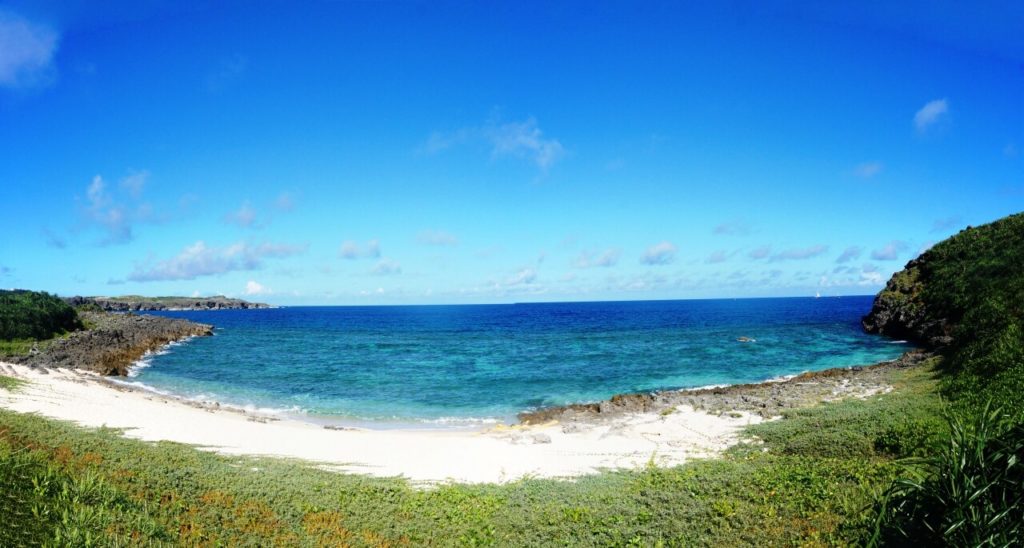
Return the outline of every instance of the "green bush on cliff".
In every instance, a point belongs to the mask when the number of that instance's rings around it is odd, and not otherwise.
[[[927,544],[948,545],[1001,546],[1018,543],[1024,531],[1024,333],[1024,214],[1016,214],[983,226],[967,229],[935,246],[897,275],[878,299],[899,297],[899,312],[916,307],[918,326],[933,326],[925,338],[937,335],[952,336],[944,351],[942,390],[951,403],[949,434],[932,454],[908,466],[908,475],[894,484],[880,510],[876,541],[902,543],[909,539]]]
[[[931,314],[947,318],[955,325],[946,385],[946,393],[965,409],[979,409],[988,402],[1009,412],[1016,422],[1024,420],[1024,328],[1024,214],[1017,214],[980,227],[968,229],[938,244],[928,252],[928,275],[922,296]]]
[[[0,290],[0,341],[9,341],[30,339],[42,340],[83,328],[82,324],[74,309],[57,296],[48,293],[23,290]]]

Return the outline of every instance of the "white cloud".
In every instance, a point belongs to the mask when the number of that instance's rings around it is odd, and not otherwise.
[[[828,246],[818,244],[805,248],[797,248],[785,250],[776,254],[771,256],[771,261],[798,260],[802,260],[816,257],[828,251]]]
[[[564,149],[560,142],[554,139],[543,138],[543,133],[537,125],[536,120],[532,117],[523,122],[514,122],[488,128],[485,132],[493,147],[492,152],[495,156],[509,155],[528,158],[542,169],[547,169],[562,157],[564,153]]]
[[[381,258],[376,264],[372,270],[371,273],[375,275],[389,275],[400,274],[402,271],[400,264],[398,262],[388,258]]]
[[[246,284],[244,294],[248,296],[268,295],[274,293],[271,289],[253,280],[249,280]]]
[[[512,156],[529,160],[542,170],[547,170],[565,155],[565,150],[562,144],[556,139],[545,137],[534,118],[530,117],[521,122],[498,123],[492,121],[481,127],[463,128],[450,133],[434,132],[420,149],[427,154],[434,154],[463,143],[484,142],[490,146],[492,157]]]
[[[663,241],[648,248],[641,257],[640,262],[649,265],[666,265],[671,263],[674,259],[677,251],[677,247],[669,241]]]
[[[896,260],[902,252],[906,250],[908,246],[905,242],[894,240],[882,248],[872,251],[871,258],[875,260]]]
[[[573,266],[577,268],[606,267],[610,267],[617,264],[621,255],[621,250],[614,248],[610,248],[598,254],[593,254],[587,251],[582,251],[578,257],[573,261]]]
[[[338,252],[340,258],[351,260],[366,258],[380,258],[380,249],[379,240],[373,239],[368,241],[365,245],[361,245],[356,242],[351,240],[347,240],[342,243]]]
[[[218,275],[233,271],[248,271],[261,269],[265,258],[283,258],[299,254],[306,249],[306,245],[263,243],[256,245],[240,242],[221,248],[208,246],[201,240],[183,249],[177,256],[165,260],[157,261],[148,260],[141,264],[137,264],[133,272],[128,276],[129,280],[142,282],[172,280],[190,280],[204,276]]]
[[[246,199],[238,209],[225,215],[224,221],[245,228],[259,228],[263,224],[257,222],[258,213],[252,206],[250,202]]]
[[[453,235],[452,234],[442,230],[430,230],[429,229],[420,232],[417,237],[417,241],[422,244],[440,246],[453,246],[458,244],[458,238]]]
[[[880,173],[884,170],[884,164],[880,162],[868,162],[858,165],[854,170],[854,174],[859,177],[864,178],[871,178]]]
[[[27,88],[45,85],[53,80],[54,74],[52,63],[58,44],[58,35],[54,30],[46,26],[34,23],[12,13],[0,9],[0,87],[17,88]]]
[[[846,248],[843,252],[836,260],[837,263],[845,263],[849,261],[854,260],[860,257],[863,251],[862,247],[856,246],[851,246]]]
[[[937,99],[928,102],[920,109],[915,114],[913,123],[919,133],[924,133],[947,116],[949,109],[947,99]]]

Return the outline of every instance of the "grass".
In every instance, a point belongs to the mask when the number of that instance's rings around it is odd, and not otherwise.
[[[940,406],[933,375],[926,369],[892,372],[898,391],[863,401],[848,401],[790,413],[787,419],[752,427],[750,441],[730,450],[723,458],[692,462],[680,467],[604,473],[568,481],[528,479],[505,485],[450,485],[418,490],[402,479],[379,479],[328,472],[300,463],[277,459],[224,457],[175,443],[150,443],[128,439],[115,430],[82,428],[36,416],[0,411],[0,507],[13,517],[10,527],[0,528],[0,545],[43,542],[58,544],[322,545],[665,545],[845,545],[865,542],[877,517],[872,503],[901,470],[894,459],[913,453],[918,445],[886,442],[920,422],[935,427],[923,417]],[[818,451],[844,437],[857,440],[836,451]]]
[[[16,391],[26,384],[26,381],[8,376],[0,375],[0,390],[12,391]]]

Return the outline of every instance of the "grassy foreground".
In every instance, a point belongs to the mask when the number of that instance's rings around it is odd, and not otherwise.
[[[725,458],[693,462],[679,467],[605,473],[572,481],[528,479],[507,485],[447,485],[420,490],[399,479],[377,479],[322,471],[308,465],[276,459],[223,457],[175,443],[149,443],[127,439],[113,429],[86,429],[35,416],[0,411],[0,515],[9,526],[0,528],[0,544],[118,545],[129,544],[356,546],[423,545],[858,545],[869,539],[876,516],[874,503],[900,471],[896,458],[923,453],[928,442],[944,434],[936,379],[930,365],[891,373],[896,391],[863,401],[851,400],[793,412],[784,420],[752,427],[750,441],[729,451]]]

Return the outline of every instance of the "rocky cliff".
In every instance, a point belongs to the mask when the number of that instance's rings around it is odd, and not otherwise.
[[[129,367],[146,353],[171,342],[194,336],[205,336],[212,335],[213,326],[184,320],[142,315],[82,311],[79,315],[89,328],[43,344],[26,356],[14,358],[16,362],[39,367],[62,367],[84,369],[104,375],[126,375]]]
[[[925,283],[930,277],[930,258],[927,253],[907,263],[904,269],[894,274],[885,287],[876,297],[871,312],[862,318],[862,327],[868,332],[911,341],[930,348],[937,348],[950,344],[952,329],[948,319],[934,315],[925,302],[924,291]]]
[[[122,312],[139,311],[174,310],[211,310],[234,309],[258,309],[269,308],[269,305],[262,303],[254,303],[222,296],[218,296],[202,298],[182,297],[150,297],[132,296],[110,297],[88,297],[76,296],[65,299],[71,305],[77,307],[94,305],[105,311]]]
[[[875,299],[871,312],[861,320],[866,331],[909,340],[930,348],[960,348],[982,333],[996,332],[995,325],[1011,325],[1024,314],[1024,213],[1018,213],[981,226],[967,228],[927,250],[894,275]]]

